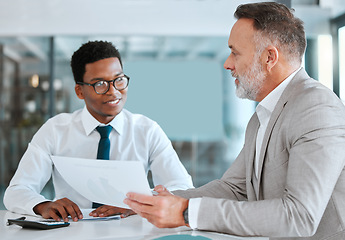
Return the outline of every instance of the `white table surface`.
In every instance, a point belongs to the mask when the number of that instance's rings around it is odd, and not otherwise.
[[[137,215],[132,216],[119,220],[113,220],[103,221],[99,220],[95,221],[87,221],[71,222],[70,226],[56,229],[46,230],[23,229],[22,227],[15,225],[7,226],[7,219],[12,219],[24,216],[0,209],[0,240],[28,240],[33,239],[37,240],[44,239],[54,240],[55,239],[66,240],[70,239],[77,240],[86,240],[97,239],[108,240],[112,239],[135,240],[153,239],[170,235],[182,235],[201,236],[216,240],[226,239],[235,240],[266,240],[269,238],[246,238],[229,235],[203,231],[194,231],[187,227],[171,228],[159,229],[144,219]],[[28,220],[35,220],[35,218],[31,216],[26,216]]]

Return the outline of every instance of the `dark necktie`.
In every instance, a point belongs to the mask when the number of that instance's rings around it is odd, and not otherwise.
[[[109,126],[105,126],[101,127],[99,126],[95,129],[100,133],[101,137],[101,138],[99,142],[97,155],[97,159],[100,159],[109,160],[110,144],[109,135],[112,129],[112,126],[108,125]]]
[[[97,154],[97,159],[109,160],[110,144],[109,136],[112,129],[113,128],[109,125],[107,126],[103,126],[101,127],[99,126],[95,129],[100,133],[101,137],[101,138],[99,142]],[[92,208],[97,208],[103,205],[95,202],[92,203]]]

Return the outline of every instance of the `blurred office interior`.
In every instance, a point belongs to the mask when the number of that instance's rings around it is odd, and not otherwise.
[[[93,0],[48,1],[39,0],[0,0],[0,198],[0,209],[4,208],[2,201],[3,193],[15,171],[20,159],[33,135],[47,119],[61,112],[71,112],[82,107],[84,102],[76,97],[74,91],[74,82],[69,63],[71,55],[81,44],[91,40],[105,40],[113,42],[122,55],[125,73],[131,77],[127,102],[125,108],[135,113],[141,113],[158,122],[171,140],[181,160],[193,178],[194,185],[199,186],[213,179],[221,177],[224,172],[232,163],[242,147],[245,127],[250,117],[255,110],[256,103],[246,100],[240,100],[235,95],[234,81],[229,72],[223,69],[223,64],[229,53],[227,42],[230,30],[235,21],[233,14],[239,4],[259,1],[223,0]],[[295,9],[296,15],[304,21],[308,44],[303,64],[310,76],[320,81],[334,91],[340,98],[345,99],[345,67],[345,35],[345,0],[282,0],[281,2]],[[46,196],[53,197],[51,182],[43,191]]]

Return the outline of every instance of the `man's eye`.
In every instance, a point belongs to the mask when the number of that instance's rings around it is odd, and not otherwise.
[[[95,86],[99,87],[104,86],[107,84],[106,81],[100,81],[96,83]]]

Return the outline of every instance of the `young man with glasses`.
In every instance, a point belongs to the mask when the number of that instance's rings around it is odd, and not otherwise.
[[[21,160],[17,170],[5,193],[4,204],[8,210],[24,214],[37,214],[47,218],[68,221],[69,214],[74,221],[83,218],[80,208],[92,208],[92,202],[82,196],[68,185],[54,167],[50,155],[96,159],[100,134],[96,129],[100,126],[111,126],[109,160],[134,160],[142,161],[146,171],[151,170],[154,185],[163,184],[171,190],[193,188],[191,178],[181,163],[169,140],[157,123],[142,115],[131,113],[123,108],[126,102],[128,86],[130,78],[124,74],[120,55],[117,49],[109,42],[95,41],[82,45],[73,55],[71,61],[72,70],[76,84],[75,89],[77,96],[85,101],[85,107],[72,113],[66,113],[60,114],[48,120],[35,135]],[[130,210],[104,205],[99,207],[92,212],[92,216],[108,216],[121,213],[122,218],[134,213]],[[52,175],[56,200],[52,201],[39,194]],[[77,178],[79,169],[75,169]]]

